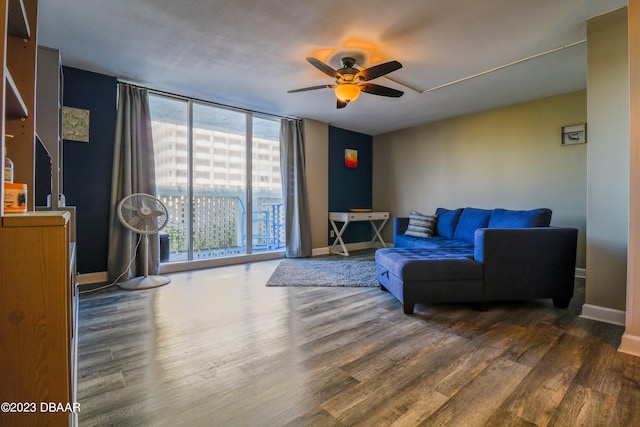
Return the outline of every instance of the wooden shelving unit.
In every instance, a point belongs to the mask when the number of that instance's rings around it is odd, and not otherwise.
[[[35,142],[35,100],[37,41],[37,0],[2,0],[5,17],[6,27],[3,32],[5,50],[4,54],[5,62],[0,68],[4,82],[3,96],[5,101],[5,107],[3,113],[3,165],[5,156],[9,156],[14,164],[14,182],[27,184],[27,207],[29,211],[35,210],[34,195],[33,189],[35,185],[34,168]],[[4,138],[4,134],[9,134],[12,138]],[[4,193],[2,197],[4,208]]]
[[[8,69],[5,69],[5,117],[9,119],[23,119],[29,116],[28,109]]]
[[[9,11],[7,29],[7,34],[11,36],[27,39],[31,39],[31,29],[23,0],[9,0]]]
[[[3,41],[0,45],[0,75],[3,99],[1,115],[2,163],[7,155],[14,162],[14,182],[28,184],[27,213],[10,214],[4,213],[4,185],[0,186],[0,306],[0,402],[35,402],[34,412],[0,412],[0,426],[33,426],[37,425],[60,426],[77,425],[77,413],[61,411],[42,411],[40,405],[44,402],[56,402],[64,405],[76,403],[76,342],[77,296],[73,212],[73,208],[60,208],[61,211],[35,211],[35,185],[37,24],[38,0],[0,0],[0,24]],[[53,118],[60,106],[54,105]]]

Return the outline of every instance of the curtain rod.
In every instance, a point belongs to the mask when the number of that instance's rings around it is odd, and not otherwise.
[[[277,118],[291,120],[301,120],[301,118],[285,116],[263,112],[246,108],[232,106],[209,100],[181,95],[166,91],[156,89],[126,80],[118,78],[118,83],[123,83],[135,87],[148,90],[151,93],[185,100],[189,100],[213,105],[229,109],[258,115],[275,117]]]

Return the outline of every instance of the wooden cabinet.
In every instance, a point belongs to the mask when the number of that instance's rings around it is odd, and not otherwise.
[[[0,402],[35,403],[35,411],[28,413],[0,412],[0,425],[47,425],[66,426],[75,424],[77,414],[72,411],[50,411],[46,405],[52,403],[72,406],[76,401],[75,389],[76,377],[76,334],[77,298],[75,270],[75,246],[70,240],[70,212],[41,211],[3,216],[0,231],[0,327],[0,346],[2,353],[0,367]]]
[[[2,162],[4,166],[4,157],[8,156],[14,162],[14,182],[28,184],[27,201],[28,210],[34,210],[34,190],[35,108],[36,58],[37,54],[37,0],[0,0],[0,12],[5,19],[1,19],[3,41],[0,45],[2,50],[0,57],[4,59],[0,67],[2,82],[3,109],[2,114]],[[0,209],[4,209],[4,188],[2,187],[0,194],[2,201]]]

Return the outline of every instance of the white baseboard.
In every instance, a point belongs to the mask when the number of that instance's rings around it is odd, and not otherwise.
[[[580,317],[601,322],[624,326],[626,313],[625,311],[587,304],[582,305],[582,313]]]
[[[224,257],[190,261],[165,263],[160,265],[160,274],[164,274],[210,268],[227,266],[241,264],[251,262],[265,261],[284,258],[286,253],[283,251],[273,251],[263,253],[249,254],[231,257]]]
[[[77,277],[78,281],[78,285],[84,285],[100,283],[106,283],[108,280],[108,274],[105,270],[104,272],[98,272],[79,274]]]
[[[284,258],[284,251],[278,252],[271,252],[231,257],[216,258],[186,262],[165,263],[160,265],[160,273],[164,274],[176,272],[215,267],[250,262]],[[108,279],[107,272],[96,272],[94,273],[87,273],[78,275],[78,284],[83,285],[101,283],[106,283]],[[369,248],[369,242],[358,242],[346,244],[348,250],[351,251]],[[330,255],[329,246],[325,247],[312,249],[312,256]],[[380,243],[374,244],[373,247],[381,247]]]
[[[225,257],[191,261],[189,262],[180,262],[164,263],[160,265],[160,274],[164,274],[208,268],[218,267],[244,263],[249,262],[263,261],[284,258],[284,251],[278,251],[276,252],[269,252],[245,255],[234,257]],[[78,276],[78,285],[85,285],[101,283],[107,283],[108,279],[108,272],[99,272],[80,274]]]
[[[373,248],[382,248],[382,244],[379,242],[375,242],[371,244],[368,242],[356,242],[354,243],[347,243],[346,246],[348,251],[360,250],[364,249]],[[331,254],[329,245],[326,247],[316,248],[312,250],[312,256],[316,256],[327,255]],[[341,249],[338,243],[335,247],[339,250]]]
[[[621,344],[619,348],[620,352],[640,357],[640,337],[638,336],[631,335],[625,332],[622,337]]]
[[[349,251],[367,249],[371,247],[376,247],[375,246],[370,246],[370,242],[356,242],[354,243],[350,243],[346,244],[347,248]]]
[[[204,268],[208,268],[225,265],[229,265],[229,259],[221,261],[209,260],[196,261],[195,264],[191,263],[179,263],[163,264],[161,267],[161,273],[164,274],[192,269]],[[86,273],[77,275],[78,281],[78,285],[84,285],[100,283],[106,283],[108,280],[108,273],[105,271],[101,272]],[[364,249],[369,247],[369,242],[358,242],[356,243],[350,243],[346,245],[349,251]],[[312,256],[330,255],[330,246],[326,247],[316,248],[312,249]],[[269,259],[273,259],[273,255],[263,257],[255,255],[248,258],[242,258],[238,263],[253,261],[257,261]],[[576,268],[575,276],[579,278],[586,278],[586,269]],[[375,242],[372,247],[381,248],[382,246],[379,242]],[[283,254],[279,254],[274,257],[278,258],[283,256]],[[387,247],[390,247],[388,243]]]
[[[326,255],[330,254],[328,245],[327,247],[317,248],[312,249],[312,256],[319,256]]]

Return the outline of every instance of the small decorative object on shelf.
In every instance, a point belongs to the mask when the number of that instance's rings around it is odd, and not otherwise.
[[[10,158],[6,157],[5,156],[4,165],[4,182],[11,183],[13,183],[13,163]]]
[[[27,212],[27,184],[4,182],[4,213],[20,213]]]

